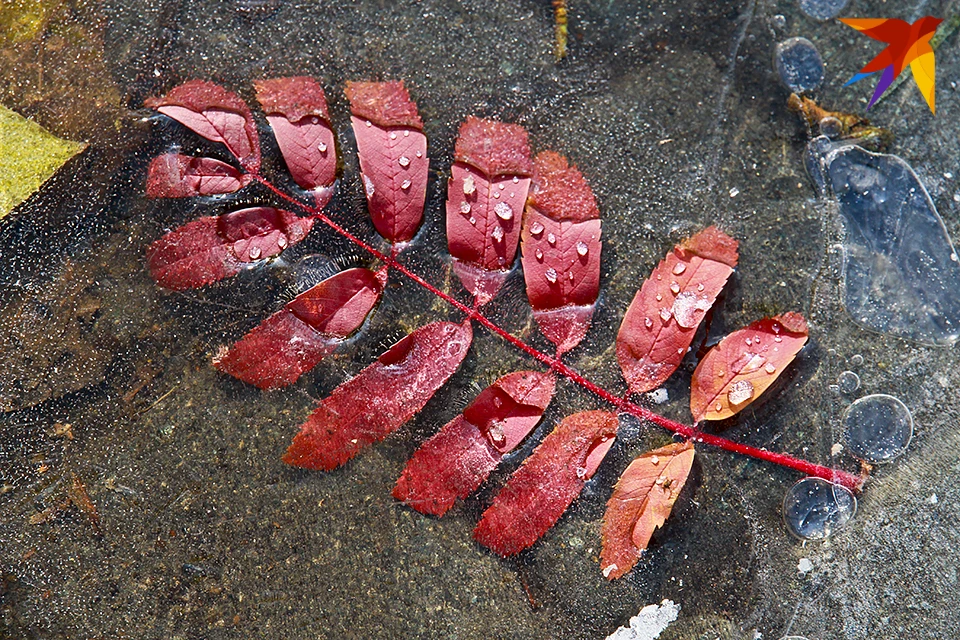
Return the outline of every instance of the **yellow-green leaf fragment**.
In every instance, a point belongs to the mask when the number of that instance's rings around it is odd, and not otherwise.
[[[85,148],[86,144],[63,140],[51,134],[37,124],[0,105],[0,220],[34,192],[71,158]]]

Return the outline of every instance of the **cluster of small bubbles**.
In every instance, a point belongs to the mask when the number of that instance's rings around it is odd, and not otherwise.
[[[783,501],[783,517],[789,533],[803,540],[821,540],[827,538],[847,525],[857,511],[857,501],[853,494],[843,486],[835,484],[821,478],[809,477],[795,483],[788,491]]]
[[[497,226],[492,230],[492,235],[493,239],[497,242],[501,242],[504,236],[504,232],[502,228]]]
[[[460,206],[460,212],[465,215],[470,213],[471,211],[471,206],[469,202],[465,201],[463,201]]]
[[[732,384],[728,392],[728,401],[733,405],[739,405],[753,398],[755,389],[753,384],[748,380],[738,380]]]
[[[463,178],[463,187],[462,185],[464,195],[470,195],[476,192],[476,187],[475,182],[472,176],[469,175]]]
[[[494,207],[494,211],[498,217],[505,221],[509,220],[513,217],[513,213],[510,205],[504,202],[500,202]]]
[[[548,268],[544,274],[545,279],[552,284],[556,282],[558,278],[558,274],[554,268]]]
[[[794,37],[779,43],[774,49],[774,65],[783,84],[791,91],[797,93],[808,93],[820,86],[824,77],[824,63],[814,44],[806,38]]]
[[[872,464],[890,462],[905,451],[913,435],[913,419],[909,410],[903,402],[892,396],[884,394],[874,394],[858,399],[847,408],[843,419],[845,431],[844,436],[847,449],[857,458]]]
[[[847,394],[851,394],[855,392],[860,388],[861,382],[859,376],[855,373],[851,371],[843,371],[838,377],[837,382],[837,386],[842,393]]]

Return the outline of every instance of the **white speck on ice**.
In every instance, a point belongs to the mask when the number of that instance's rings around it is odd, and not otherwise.
[[[643,607],[636,616],[631,618],[629,627],[621,627],[605,640],[655,640],[671,623],[677,619],[681,606],[665,598],[660,605],[653,604]]]
[[[931,505],[937,505],[939,501],[937,494],[933,493],[927,500],[927,503]]]
[[[807,558],[801,558],[798,563],[797,568],[798,572],[804,575],[808,573],[813,570],[813,563]]]
[[[732,198],[736,197],[740,192],[738,188],[734,187],[729,190],[729,196]]]
[[[648,393],[647,396],[650,401],[655,404],[661,404],[668,401],[669,397],[668,392],[666,388],[658,388]]]
[[[835,456],[834,457],[838,455],[842,452],[843,448],[842,444],[838,443],[835,443],[831,448],[831,456]]]

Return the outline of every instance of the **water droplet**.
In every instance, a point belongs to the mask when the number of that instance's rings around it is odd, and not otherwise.
[[[722,403],[718,402],[715,406],[715,410],[718,412],[722,411],[723,406]]]
[[[409,137],[410,133],[408,130],[404,130],[403,133],[403,137]]]
[[[576,248],[577,254],[582,257],[587,255],[589,251],[589,248],[587,244],[581,241],[577,243]]]
[[[366,122],[366,126],[368,127],[372,127],[372,122],[368,120]]]
[[[535,254],[536,258],[539,262],[543,260],[543,253],[540,249],[536,249]]]
[[[496,215],[501,219],[505,221],[512,219],[513,213],[510,205],[504,202],[499,202],[494,208]]]
[[[820,478],[808,477],[796,483],[788,490],[783,502],[783,518],[789,532],[798,538],[804,540],[822,540],[845,527],[857,512],[857,501],[850,491],[841,486]]]
[[[509,198],[511,198],[511,199],[515,197],[515,193],[514,192],[510,192],[509,194]]]
[[[547,240],[550,245],[555,245],[556,243],[556,237],[553,233],[549,233],[547,237]]]
[[[468,175],[463,178],[463,193],[466,195],[470,195],[476,192],[476,187],[475,182],[472,176]]]
[[[698,283],[697,290],[699,291],[703,291],[705,287],[704,286],[701,282],[699,285]]]
[[[533,222],[530,228],[530,233],[535,236],[540,235],[544,230],[544,226],[539,222]]]
[[[327,150],[327,145],[322,142],[318,144],[318,151],[323,154],[325,154]]]
[[[412,184],[410,180],[404,180],[401,184],[401,189],[403,190],[407,190],[411,187],[411,183]]]
[[[471,217],[469,220],[469,221],[471,225],[475,225],[477,221],[476,218],[471,216]]]
[[[368,199],[374,196],[375,190],[375,186],[371,180],[364,174],[363,176],[363,180],[366,194]]]
[[[781,343],[782,341],[782,337],[778,335],[774,337],[774,341],[778,343]]]
[[[843,393],[848,394],[852,394],[860,388],[861,382],[859,376],[855,373],[851,371],[844,371],[838,376],[837,383],[839,390]]]
[[[764,369],[766,373],[771,374],[775,373],[776,369],[775,365],[772,365],[774,364],[768,362],[764,367]]]
[[[496,226],[492,232],[492,236],[496,242],[502,242],[504,235],[504,231],[500,226]]]
[[[258,259],[261,255],[261,250],[258,246],[254,246],[249,249],[249,257],[254,260]]]
[[[576,474],[579,479],[583,479],[586,477],[587,473],[587,469],[584,467],[577,467],[576,470]]]
[[[680,292],[680,287],[678,283],[674,282],[675,283],[671,283],[670,288],[671,292],[676,295]]]
[[[659,457],[654,455],[650,459],[651,464],[656,465],[660,464],[659,463]]]
[[[571,270],[570,272],[568,272],[569,279],[572,283],[573,282],[575,277],[573,272]]]
[[[682,355],[684,351],[683,348],[679,348],[677,349],[678,355]]]
[[[519,180],[518,176],[513,176],[512,181],[515,185],[516,184],[520,181]]]
[[[555,269],[549,267],[544,274],[545,279],[552,284],[556,282],[558,278],[558,275]]]
[[[772,325],[772,331],[777,335],[780,331],[780,326],[777,322]]]
[[[463,201],[460,205],[460,212],[465,215],[470,213],[471,211],[471,206],[469,202],[465,201]]]
[[[752,344],[752,339],[748,337],[748,338],[745,339],[745,343],[748,347],[749,346]]]
[[[493,194],[493,198],[495,199],[499,199],[500,197],[500,192],[498,191],[494,191]]]
[[[702,313],[709,309],[709,301],[705,298],[701,297],[694,293],[687,291],[683,291],[678,294],[674,301],[672,308],[673,314],[678,324],[684,328],[693,328],[698,325]]]
[[[673,268],[673,274],[678,275],[683,274],[686,269],[686,265],[682,262],[678,262]]]
[[[849,406],[844,415],[845,439],[848,450],[856,457],[869,463],[883,463],[890,462],[905,451],[913,435],[913,419],[909,410],[902,401],[892,396],[884,394],[874,394],[858,399]]]
[[[288,242],[287,238],[285,235],[281,235],[277,240],[278,247],[282,249],[283,249],[287,246]]]
[[[410,159],[405,156],[400,156],[398,160],[398,162],[401,167],[405,167],[409,166],[410,163]]]
[[[394,140],[398,137],[397,136],[395,132],[391,132],[390,135],[390,139]]]
[[[416,155],[417,158],[421,158],[422,156],[422,152],[418,150],[415,155]]]
[[[496,446],[499,447],[503,446],[506,442],[506,438],[503,427],[503,422],[498,420],[491,424],[488,432],[492,443]]]
[[[647,317],[646,319],[645,317],[644,323],[645,327],[649,329],[653,327],[653,322],[651,318]]]
[[[662,301],[663,297],[662,295],[663,294],[657,293],[655,297],[657,301]]]
[[[498,188],[501,190],[505,189],[506,186],[505,183],[500,183],[499,185],[498,183]]]
[[[666,308],[661,308],[659,314],[662,320],[665,322],[669,320],[671,316],[671,310]]]
[[[740,405],[754,397],[754,385],[748,380],[738,380],[732,384],[728,392],[728,401],[733,405]]]

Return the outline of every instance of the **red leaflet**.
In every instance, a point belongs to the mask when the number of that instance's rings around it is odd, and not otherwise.
[[[735,414],[750,404],[767,389],[794,358],[809,338],[807,324],[801,313],[789,312],[781,315],[756,321],[745,328],[729,334],[707,353],[696,368],[691,383],[691,410],[695,421],[725,419]]]
[[[479,394],[467,408],[422,445],[408,462],[393,492],[393,496],[423,513],[441,516],[453,506],[456,498],[465,498],[478,488],[500,461],[503,455],[517,446],[538,423],[554,392],[555,379],[552,375],[528,371],[519,371],[502,377]]]
[[[204,195],[215,195],[235,192],[249,184],[251,177],[240,170],[228,164],[212,158],[202,157],[194,157],[168,152],[157,157],[148,166],[146,193],[147,198],[180,198]]]
[[[319,208],[325,206],[332,196],[337,170],[337,157],[334,137],[326,99],[322,88],[313,78],[303,76],[258,81],[254,83],[257,91],[257,97],[272,129],[290,173],[299,186],[314,193]]]
[[[536,156],[531,197],[528,201],[521,235],[522,263],[528,298],[541,331],[557,346],[559,355],[578,345],[588,331],[599,290],[601,227],[597,206],[591,190],[580,172],[561,155],[551,151],[544,151]]]
[[[564,419],[513,475],[485,512],[474,531],[474,539],[502,556],[513,555],[529,547],[553,525],[579,494],[587,480],[593,475],[612,444],[618,427],[617,414],[601,411],[588,411],[571,415]]]
[[[611,580],[618,578],[630,571],[648,545],[654,531],[663,525],[670,513],[688,477],[695,454],[693,443],[688,441],[681,443],[675,443],[645,453],[635,459],[622,474],[609,501],[603,521],[601,563],[604,576]]]
[[[370,212],[375,227],[382,236],[392,243],[402,243],[411,240],[422,222],[429,166],[426,138],[422,131],[423,126],[416,108],[402,82],[347,82],[345,92],[351,106],[353,128],[357,143],[362,178]]]
[[[522,127],[469,116],[461,126],[455,149],[455,162],[451,168],[446,205],[446,220],[449,252],[454,259],[454,268],[464,287],[474,295],[481,306],[495,296],[513,263],[520,234],[521,217],[530,182],[531,164],[527,132]]]
[[[152,98],[145,101],[145,105],[179,122],[208,140],[223,143],[245,169],[256,174],[260,166],[260,151],[256,128],[252,115],[246,103],[233,93],[211,82],[193,80],[174,88],[162,98]]]
[[[339,273],[321,282],[298,296],[239,340],[223,355],[213,361],[217,369],[262,389],[279,388],[293,383],[304,373],[310,370],[352,333],[360,327],[368,314],[378,301],[387,277],[386,267],[375,273],[365,268],[354,268]]]
[[[273,257],[289,246],[303,240],[315,221],[309,218],[299,218],[290,212],[269,207],[257,207],[240,210],[217,217],[203,217],[168,233],[151,244],[147,251],[147,258],[151,275],[159,285],[172,290],[181,290],[200,287],[237,274],[247,264]]]
[[[472,329],[469,323],[436,322],[420,328],[398,342],[358,375],[337,387],[308,418],[282,459],[289,465],[331,471],[353,457],[363,448],[386,437],[415,415],[456,370],[466,355],[472,339]]]
[[[737,241],[712,226],[679,244],[661,261],[634,297],[624,317],[617,338],[617,358],[631,393],[640,393],[657,388],[676,370],[688,349],[707,310],[711,308],[737,263]]]

